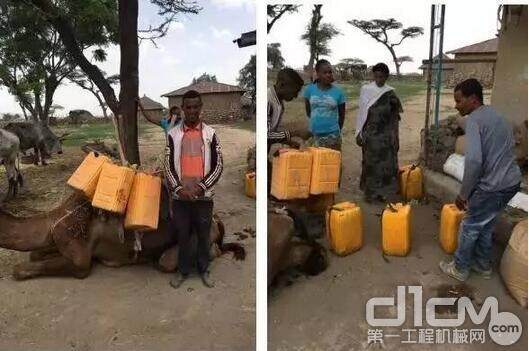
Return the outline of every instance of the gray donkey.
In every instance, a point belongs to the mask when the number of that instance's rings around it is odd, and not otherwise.
[[[40,154],[40,160],[42,165],[47,165],[45,158],[49,158],[52,153],[62,154],[62,140],[66,134],[58,137],[53,133],[49,127],[38,122],[33,123],[25,122],[11,122],[3,128],[17,135],[20,141],[20,150],[25,153],[27,149],[34,148],[34,164],[38,165]]]
[[[16,163],[20,149],[20,143],[19,139],[15,134],[0,128],[0,162],[4,164],[6,171],[9,186],[6,198],[15,197],[17,193],[19,185],[23,187],[23,179],[19,169],[17,168]]]

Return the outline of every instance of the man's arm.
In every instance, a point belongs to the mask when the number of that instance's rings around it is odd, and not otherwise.
[[[272,126],[272,121],[274,114],[278,112],[274,110],[274,106],[268,101],[267,110],[267,139],[269,143],[288,143],[291,137],[290,132],[285,130],[283,131],[279,131]]]
[[[345,103],[343,103],[339,105],[338,104],[339,121],[339,125],[341,131],[343,128],[345,117]]]
[[[175,195],[181,190],[184,189],[180,181],[174,165],[174,143],[171,135],[167,135],[167,141],[165,149],[165,156],[163,165],[165,177],[167,181],[167,184],[171,193]]]
[[[267,139],[269,143],[287,143],[290,141],[291,137],[290,132],[286,130],[282,130],[284,131],[268,131],[267,135]]]
[[[216,134],[214,134],[213,139],[211,143],[211,170],[198,185],[205,191],[213,186],[219,180],[223,170],[223,160],[222,156],[220,143],[218,138]]]
[[[305,107],[307,118],[311,119],[310,118],[311,116],[311,108],[309,99],[305,98]]]
[[[466,144],[464,174],[461,188],[459,196],[464,200],[468,200],[471,194],[475,189],[482,174],[482,168],[483,158],[481,146],[481,139],[478,124],[469,118],[466,123],[465,146]]]
[[[159,120],[155,118],[146,111],[145,111],[140,99],[136,99],[136,100],[141,111],[146,120],[156,125],[161,126],[162,126],[161,120]]]

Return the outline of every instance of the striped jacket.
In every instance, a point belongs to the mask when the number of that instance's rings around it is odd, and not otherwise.
[[[214,194],[213,187],[219,179],[223,170],[223,162],[219,140],[214,129],[202,122],[202,133],[203,145],[202,149],[204,158],[204,178],[198,184],[204,191],[204,198],[211,199]],[[182,139],[184,135],[183,121],[168,131],[164,162],[164,171],[167,184],[173,198],[178,199],[177,193],[183,188],[181,181],[181,167],[180,163]]]
[[[267,102],[267,137],[269,145],[275,143],[288,142],[291,138],[289,131],[285,130],[278,130],[282,117],[284,111],[284,107],[282,103],[277,96],[276,92],[274,87],[268,88],[267,97],[268,101]]]

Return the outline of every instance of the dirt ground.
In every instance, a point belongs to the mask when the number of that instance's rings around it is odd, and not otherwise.
[[[217,285],[212,289],[205,288],[198,277],[194,277],[177,292],[168,285],[171,275],[162,273],[147,265],[111,268],[96,264],[90,276],[82,281],[72,278],[42,278],[19,282],[10,278],[14,264],[28,259],[28,254],[0,249],[0,350],[177,350],[250,350],[255,346],[255,238],[249,236],[240,242],[246,247],[247,256],[245,261],[234,261],[229,254],[216,259],[211,266],[211,273]],[[246,153],[241,151],[254,144],[254,132],[236,125],[230,126],[215,126],[222,144],[225,166],[223,175],[216,189],[215,209],[226,226],[226,242],[235,242],[239,237],[234,234],[249,226],[255,229],[255,201],[244,196],[243,180],[246,163]],[[18,199],[1,205],[9,210],[22,214],[46,210],[57,204],[70,193],[65,182],[84,157],[79,147],[66,149],[62,157],[53,159],[48,167],[23,166],[26,185]],[[140,137],[140,148],[144,164],[151,164],[163,150],[164,139],[161,129],[153,127]],[[5,193],[5,175],[0,172],[0,195]]]
[[[388,263],[382,258],[381,251],[380,215],[383,206],[364,203],[358,187],[361,165],[361,150],[353,141],[356,110],[347,114],[343,147],[344,176],[337,200],[347,200],[357,202],[362,207],[364,223],[364,245],[360,251],[345,257],[340,257],[329,253],[330,265],[326,271],[315,277],[300,277],[292,285],[276,289],[269,294],[268,323],[269,350],[354,350],[375,349],[398,350],[477,350],[484,351],[501,349],[486,336],[486,344],[461,345],[445,344],[438,345],[402,344],[409,336],[401,329],[412,328],[411,316],[413,311],[410,295],[407,296],[407,322],[400,328],[384,328],[384,334],[400,335],[400,337],[384,337],[384,345],[367,345],[368,329],[375,329],[367,324],[365,316],[365,304],[371,297],[396,297],[397,285],[419,285],[423,287],[423,301],[431,297],[437,297],[447,284],[456,286],[456,281],[443,275],[438,268],[438,262],[446,257],[438,243],[439,216],[441,205],[432,199],[428,203],[412,205],[412,250],[406,258],[388,257]],[[516,314],[522,320],[523,334],[516,345],[504,349],[513,350],[527,350],[527,310],[519,306],[508,294],[498,273],[498,266],[503,248],[495,245],[495,271],[492,280],[487,281],[475,276],[471,277],[465,287],[471,290],[473,299],[479,305],[487,296],[496,296],[499,301],[499,311],[508,311]],[[424,125],[425,94],[409,98],[404,104],[404,111],[400,125],[400,141],[399,164],[408,164],[418,159],[420,140],[420,130]],[[441,108],[443,118],[454,114],[452,96],[448,91],[443,97]],[[376,316],[396,316],[396,310],[382,307]],[[465,328],[488,328],[488,319],[482,326],[472,326],[465,324]],[[410,338],[417,340],[416,332]]]

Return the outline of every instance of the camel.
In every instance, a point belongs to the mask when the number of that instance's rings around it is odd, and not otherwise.
[[[158,229],[140,234],[123,229],[123,218],[94,209],[83,195],[74,193],[59,206],[48,212],[28,217],[16,217],[0,208],[0,248],[30,252],[30,260],[14,267],[13,277],[17,280],[21,280],[44,276],[66,276],[84,279],[90,274],[92,265],[97,261],[107,266],[116,267],[152,261],[158,269],[164,272],[174,272],[177,268],[177,251],[176,240],[170,234],[169,227],[173,225],[169,219],[168,208],[169,203],[167,194],[162,192],[160,216]],[[224,226],[216,214],[213,219],[210,239],[212,259],[226,252],[232,252],[235,259],[241,260],[245,258],[245,249],[238,243],[223,243]],[[137,250],[140,245],[142,250]]]

